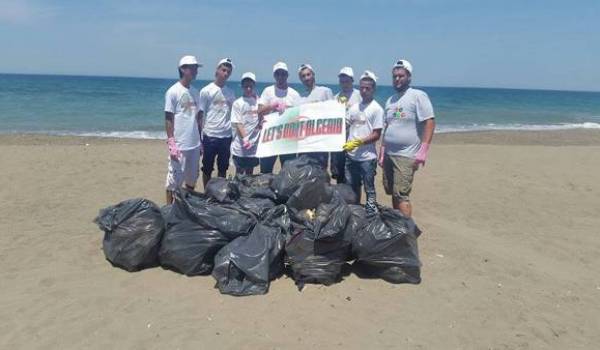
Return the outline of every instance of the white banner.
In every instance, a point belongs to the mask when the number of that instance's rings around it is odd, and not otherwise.
[[[332,100],[323,102],[305,104],[298,107],[287,108],[282,114],[277,112],[267,115],[261,131],[256,157],[266,157],[275,155],[311,152],[331,152],[342,151],[342,147],[346,140],[345,113],[344,105]]]

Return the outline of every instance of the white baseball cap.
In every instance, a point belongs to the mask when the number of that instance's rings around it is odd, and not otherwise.
[[[403,68],[406,69],[412,76],[413,70],[412,64],[408,61],[403,59],[401,59],[394,63],[393,69],[399,68]]]
[[[198,63],[198,62],[195,56],[190,55],[186,55],[181,58],[178,65],[178,68],[184,65],[197,65],[198,67],[202,67],[202,64]]]
[[[351,78],[355,78],[354,77],[353,69],[350,67],[343,67],[340,71],[338,75],[338,76],[343,75],[345,75]]]
[[[246,72],[241,76],[241,80],[239,81],[242,81],[246,79],[250,79],[255,82],[256,82],[256,77],[254,73],[250,72]]]
[[[223,58],[218,62],[217,67],[218,67],[222,64],[230,65],[234,70],[235,66],[232,61],[231,58]]]
[[[277,62],[273,67],[273,73],[278,70],[283,70],[287,72],[288,72],[288,68],[286,63],[282,62]]]
[[[314,73],[314,71],[313,67],[309,64],[301,64],[298,69],[298,73],[299,73],[304,69],[308,68],[309,69]]]
[[[374,81],[375,82],[377,82],[377,76],[371,71],[367,70],[366,69],[362,75],[361,74],[360,80],[365,79],[370,79]]]

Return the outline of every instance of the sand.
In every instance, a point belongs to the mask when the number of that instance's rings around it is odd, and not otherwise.
[[[92,222],[99,209],[127,198],[143,196],[162,204],[167,152],[163,141],[152,141],[22,135],[0,135],[1,180],[0,225],[0,349],[10,349],[328,349],[597,349],[600,339],[600,130],[545,132],[495,132],[436,135],[427,166],[417,174],[413,197],[414,217],[424,232],[419,241],[423,265],[421,285],[393,285],[380,280],[364,280],[350,274],[343,282],[329,287],[311,285],[299,292],[289,277],[273,281],[268,295],[240,298],[220,295],[211,276],[189,278],[158,268],[132,274],[113,267],[105,260],[101,248],[102,233]],[[379,172],[377,182],[380,202],[389,206],[391,200],[383,194]]]

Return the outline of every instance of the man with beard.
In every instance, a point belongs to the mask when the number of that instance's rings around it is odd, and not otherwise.
[[[434,110],[426,92],[410,87],[413,70],[411,63],[406,60],[397,60],[392,69],[393,86],[397,92],[387,100],[385,107],[385,127],[379,162],[384,170],[384,186],[387,194],[392,196],[393,208],[400,210],[407,218],[412,216],[412,207],[409,198],[412,188],[414,173],[421,165],[425,165],[430,145],[433,137],[435,127]]]

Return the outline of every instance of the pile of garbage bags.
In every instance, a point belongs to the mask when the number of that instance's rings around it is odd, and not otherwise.
[[[131,199],[101,210],[95,221],[104,234],[103,249],[106,259],[115,266],[131,271],[158,266],[190,276],[212,274],[221,293],[239,296],[263,294],[267,293],[271,281],[285,274],[289,275],[300,289],[307,283],[329,285],[341,281],[346,273],[355,272],[359,277],[380,278],[392,283],[420,283],[420,265],[417,242],[420,231],[413,220],[390,208],[379,207],[378,213],[369,215],[357,201],[357,197],[347,184],[330,185],[329,175],[318,163],[307,157],[300,157],[285,163],[279,174],[243,175],[231,179],[215,178],[210,180],[203,193],[181,189],[174,192],[174,203],[161,208],[147,199]]]

